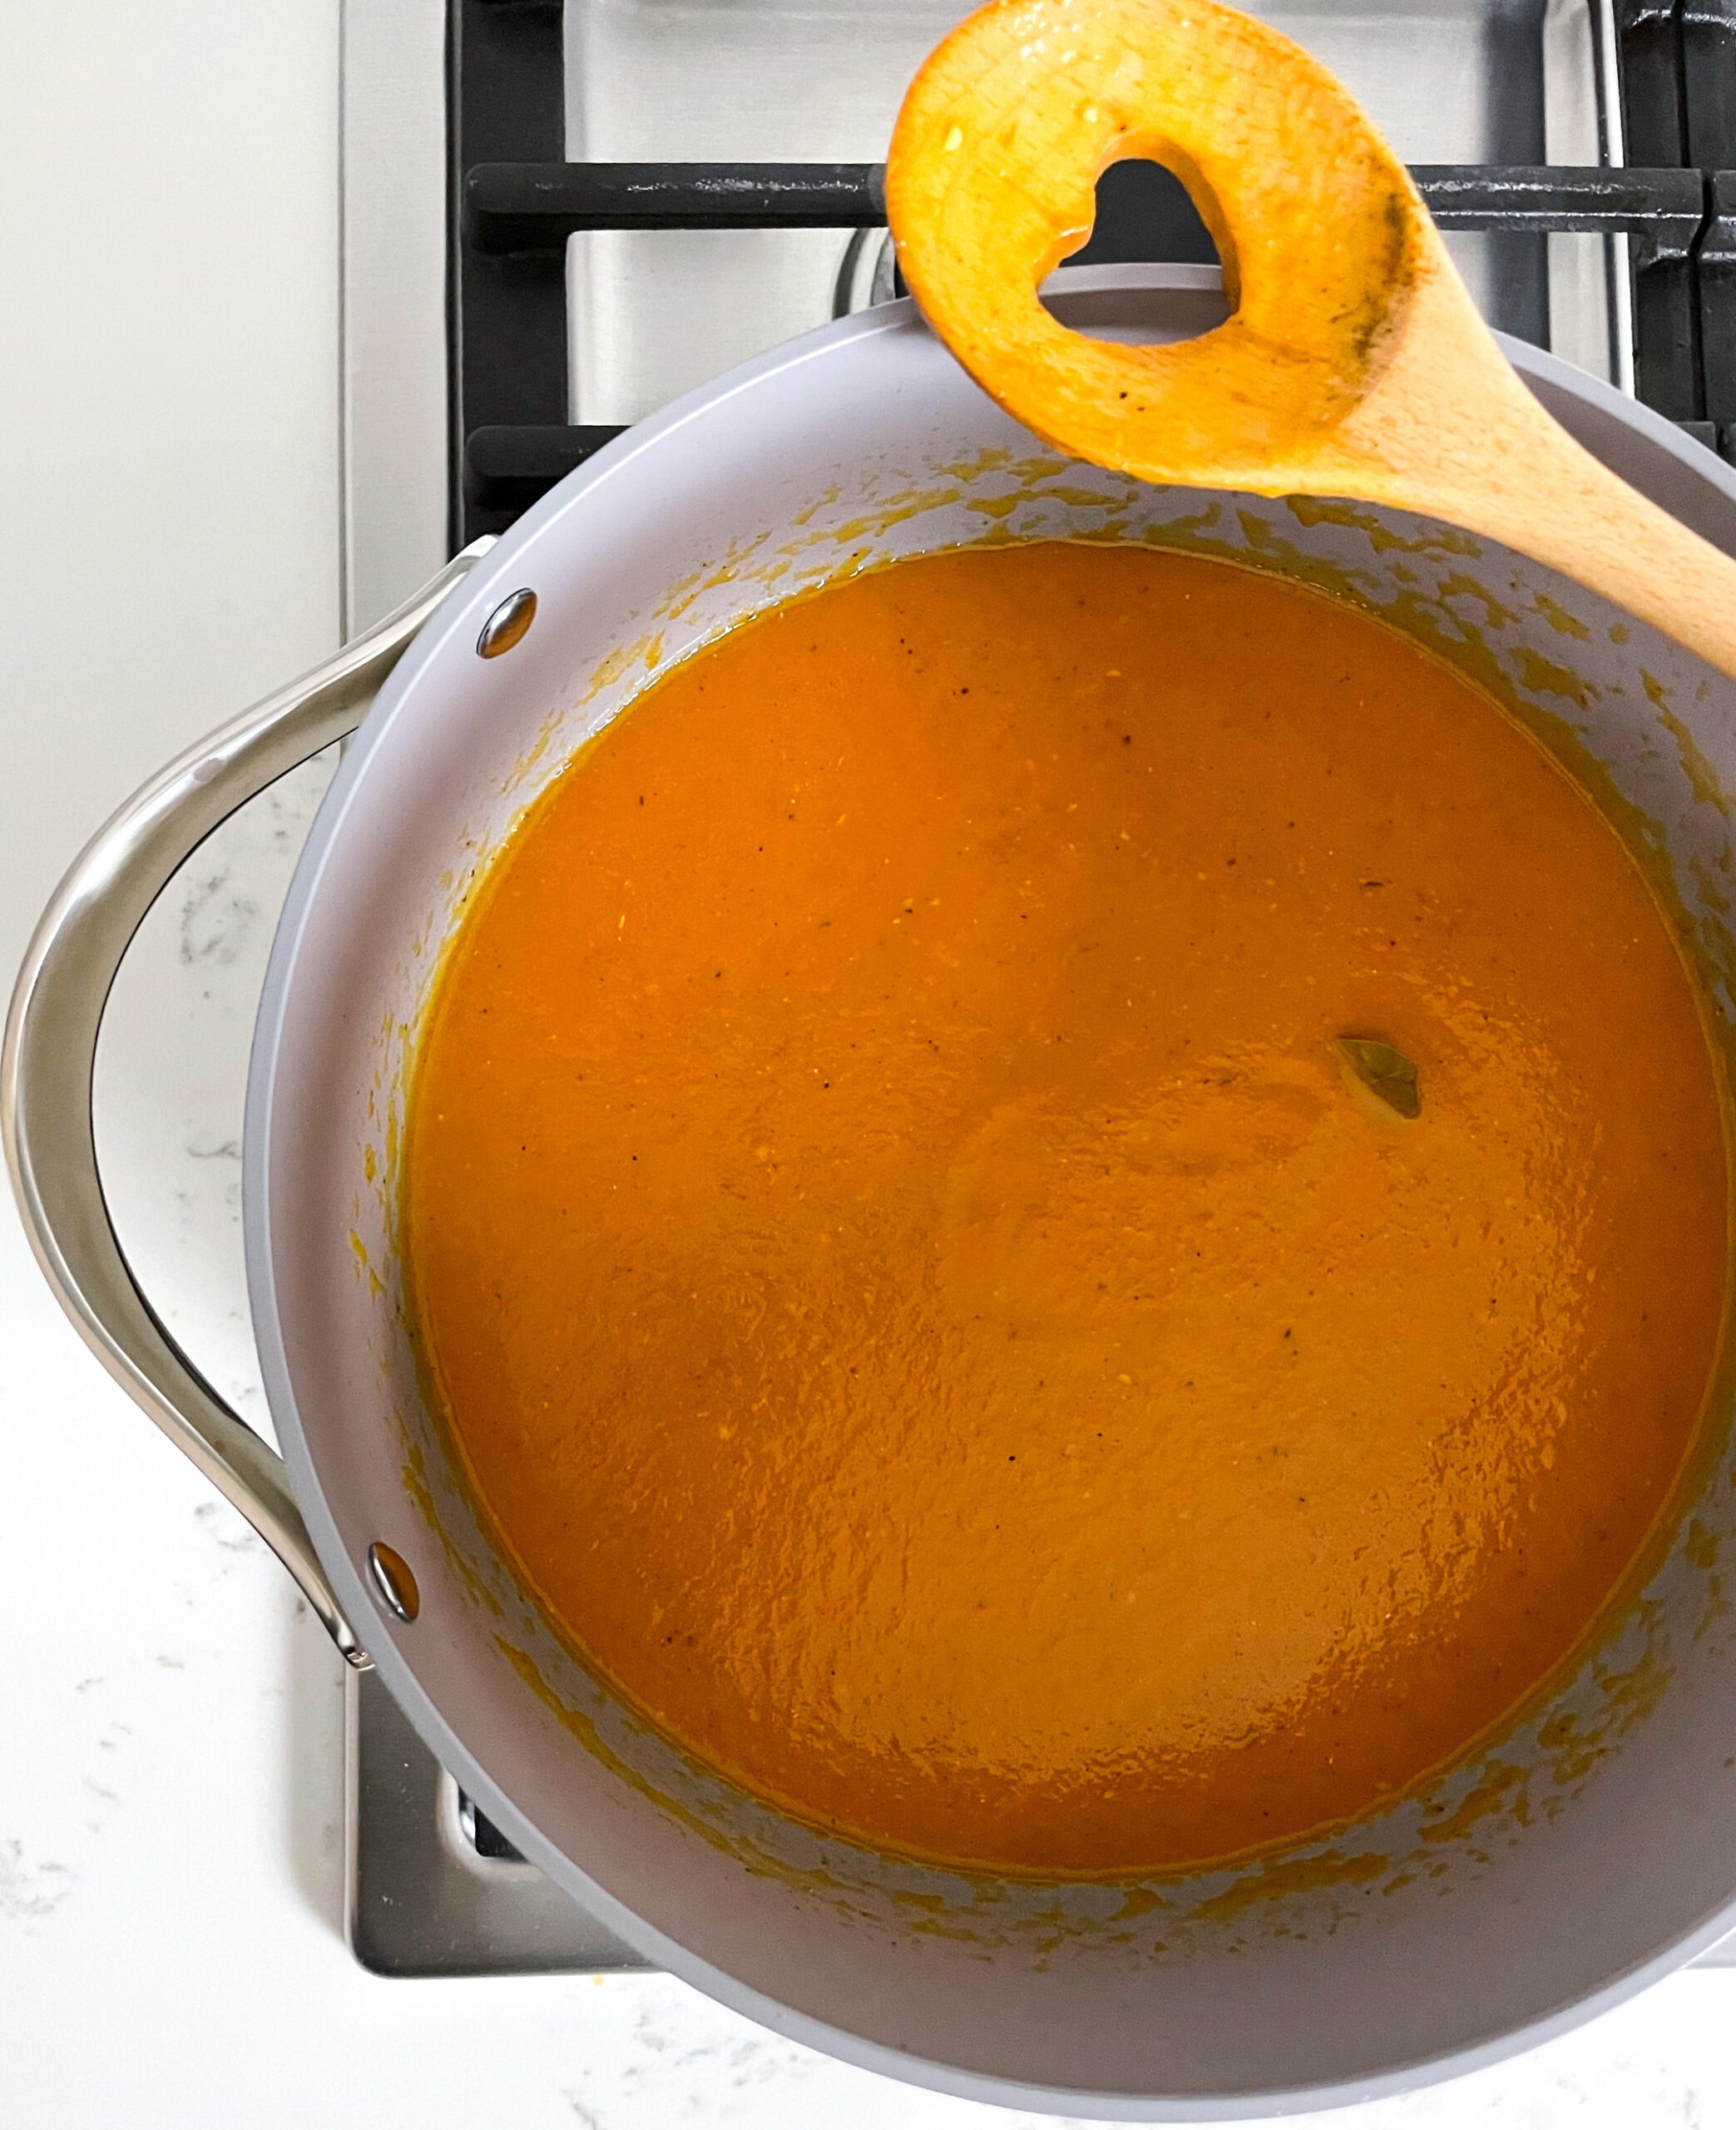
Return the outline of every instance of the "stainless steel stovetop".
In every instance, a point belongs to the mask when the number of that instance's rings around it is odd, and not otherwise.
[[[448,554],[449,407],[447,335],[446,0],[352,0],[344,8],[343,97],[344,610],[350,632],[371,624],[436,571]],[[900,92],[918,60],[966,8],[957,0],[565,0],[564,138],[570,161],[871,162],[882,156]],[[1259,9],[1340,72],[1412,163],[1619,166],[1627,161],[1619,107],[1615,0],[1269,0]],[[345,1679],[347,1929],[358,1959],[377,1971],[402,1974],[620,1969],[645,1964],[507,1846],[439,1767],[372,1674]],[[837,229],[591,230],[566,240],[567,424],[625,424],[747,355],[887,293],[890,275],[879,234]],[[1448,240],[1491,322],[1546,344],[1626,390],[1634,389],[1635,329],[1626,235],[1585,230],[1544,235],[1467,230]],[[1706,1958],[1736,1965],[1736,1939]]]

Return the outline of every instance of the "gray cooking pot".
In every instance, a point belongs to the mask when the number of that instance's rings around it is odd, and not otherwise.
[[[1515,703],[1569,769],[1606,778],[1643,824],[1708,965],[1727,968],[1736,689],[1672,645],[1602,602],[1510,552],[1387,512],[1293,513],[1283,502],[1155,489],[1056,458],[996,409],[899,302],[801,338],[676,403],[565,479],[497,545],[477,544],[382,627],[183,755],[118,813],[76,863],[43,919],[17,983],[3,1054],[3,1124],[15,1185],[42,1270],[99,1358],[277,1549],[352,1664],[373,1663],[431,1749],[530,1858],[648,1958],[774,2028],[889,2074],[989,2101],[1128,2120],[1221,2119],[1332,2105],[1470,2069],[1574,2024],[1691,1957],[1736,1924],[1736,1647],[1719,1582],[1736,1525],[1730,1459],[1717,1456],[1662,1568],[1575,1679],[1432,1791],[1277,1860],[1171,1880],[1053,1886],[925,1868],[815,1833],[744,1796],[650,1732],[563,1650],[477,1526],[422,1404],[407,1346],[393,1244],[394,1149],[420,1005],[467,888],[537,792],[662,667],[750,611],[844,568],[984,538],[1142,537],[1328,579],[1507,678]],[[90,1063],[113,972],[145,910],[190,851],[236,805],[359,721],[360,730],[317,817],[279,929],[255,1036],[245,1139],[245,1219],[255,1328],[284,1463],[228,1411],[177,1351],[128,1273],[105,1211],[92,1143]],[[1736,555],[1736,476],[1658,417],[1546,354],[1506,344],[1531,388],[1584,443],[1655,501]],[[1081,329],[1151,340],[1199,332],[1224,315],[1212,271],[1117,267],[1058,275],[1055,308]],[[521,590],[535,592],[535,622],[508,649],[489,622]],[[1552,627],[1543,602],[1582,621],[1582,638]],[[1727,1038],[1734,1006],[1719,980],[1714,1015]]]

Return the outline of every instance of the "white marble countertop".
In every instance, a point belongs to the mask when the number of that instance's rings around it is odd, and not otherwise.
[[[0,2120],[25,2130],[182,2130],[200,2125],[631,2129],[730,2124],[925,2130],[1036,2122],[898,2088],[767,2035],[665,1977],[387,1983],[355,1967],[339,1933],[338,1664],[266,1552],[107,1380],[61,1318],[30,1260],[8,1200],[0,1214]],[[337,0],[85,1],[78,8],[0,10],[0,428],[7,497],[0,588],[0,706],[7,741],[0,850],[0,963],[9,974],[59,871],[109,808],[181,744],[328,650],[337,637],[336,172]],[[308,772],[200,856],[157,913],[117,1000],[98,1086],[102,1139],[126,1236],[180,1335],[224,1388],[260,1416],[239,1279],[237,1132],[250,991],[318,771]],[[1373,2130],[1428,2126],[1709,2125],[1736,2123],[1736,1973],[1684,1974],[1573,2038],[1447,2088],[1320,2121]]]

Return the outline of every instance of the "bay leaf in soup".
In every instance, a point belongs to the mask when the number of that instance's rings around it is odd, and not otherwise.
[[[1337,1039],[1335,1047],[1359,1080],[1386,1106],[1403,1119],[1414,1120],[1421,1112],[1419,1072],[1415,1063],[1392,1045],[1376,1038],[1345,1035]]]

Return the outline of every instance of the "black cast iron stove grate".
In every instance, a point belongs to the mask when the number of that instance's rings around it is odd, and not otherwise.
[[[569,424],[565,243],[576,230],[658,229],[872,229],[885,222],[881,167],[871,164],[565,162],[563,14],[561,0],[452,0],[448,19],[448,326],[451,343],[450,533],[453,547],[506,527],[560,478],[621,432],[616,427]],[[1417,166],[1412,174],[1441,227],[1545,238],[1548,233],[1591,232],[1627,236],[1632,283],[1635,390],[1640,399],[1714,448],[1736,458],[1736,0],[1618,0],[1616,47],[1626,167]],[[1075,263],[1215,260],[1211,242],[1180,185],[1152,165],[1125,163],[1100,186],[1097,226]]]

